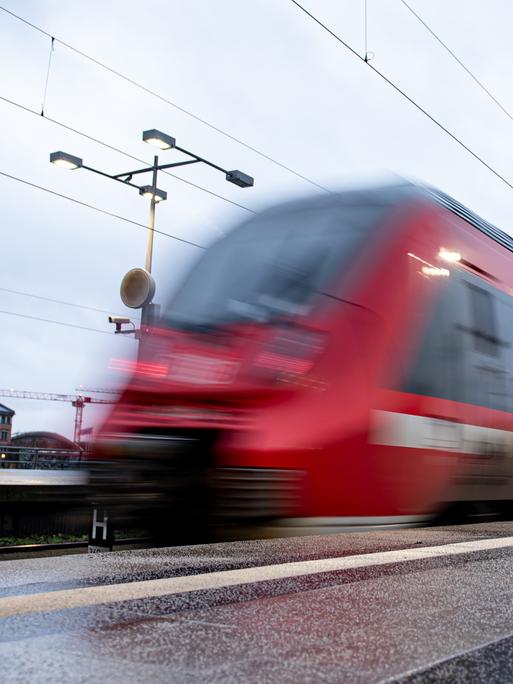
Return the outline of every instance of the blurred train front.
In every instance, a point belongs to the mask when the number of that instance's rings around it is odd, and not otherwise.
[[[252,218],[205,251],[144,342],[143,353],[121,397],[101,431],[96,450],[95,497],[117,511],[117,515],[145,517],[170,537],[204,536],[212,529],[256,524],[309,529],[363,525],[413,524],[430,518],[448,502],[463,495],[462,483],[471,469],[461,425],[490,428],[490,406],[464,396],[467,357],[462,354],[466,336],[449,318],[468,315],[451,293],[462,278],[482,282],[484,276],[443,255],[465,252],[470,263],[486,257],[487,240],[472,242],[472,230],[414,186],[400,186],[347,192],[285,204]]]

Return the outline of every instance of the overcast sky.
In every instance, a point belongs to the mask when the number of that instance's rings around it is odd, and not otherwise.
[[[288,0],[87,0],[1,0],[4,7],[72,46],[137,81],[181,107],[332,191],[392,172],[438,186],[508,232],[513,233],[512,190],[466,152]],[[0,314],[0,388],[74,394],[75,388],[119,385],[124,379],[108,368],[111,358],[134,358],[136,342],[113,335],[106,314],[5,292],[10,289],[114,312],[126,311],[119,299],[119,283],[127,269],[144,265],[146,233],[141,227],[104,215],[0,175],[1,229],[0,310],[93,328],[101,333]],[[255,177],[255,188],[240,190],[213,169],[193,165],[177,170],[176,175],[254,210],[294,196],[323,191],[181,111],[119,78],[56,41],[52,58],[45,104],[46,116],[151,163],[153,150],[141,141],[142,130],[156,127],[176,137],[178,144],[228,168],[238,168]],[[376,53],[372,65],[388,76],[507,179],[513,182],[513,122],[490,101],[399,0],[368,0],[368,50]],[[62,149],[83,158],[85,163],[113,173],[138,167],[138,162],[0,99],[1,145],[0,171],[145,224],[149,205],[136,191],[84,171],[67,172],[48,164],[49,152]],[[511,86],[513,5],[509,0],[408,0],[411,6],[512,113],[513,95]],[[37,112],[41,111],[51,39],[0,10],[0,95]],[[171,177],[160,175],[159,186],[168,191],[168,201],[157,207],[157,229],[206,246],[250,212]],[[360,53],[364,52],[364,0],[302,0],[302,4]],[[14,431],[53,430],[72,437],[74,411],[68,403],[0,399],[16,411]],[[157,234],[153,253],[158,302],[178,283],[201,250]],[[85,408],[85,427],[99,421],[99,407]],[[178,152],[163,152],[161,161],[178,159]]]

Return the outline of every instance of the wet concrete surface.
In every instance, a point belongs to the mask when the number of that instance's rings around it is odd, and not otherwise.
[[[290,562],[449,544],[462,541],[513,536],[513,522],[253,541],[151,550],[123,551],[102,555],[83,555],[1,562],[0,596],[19,596],[91,586],[105,587],[105,604],[0,618],[0,658],[3,682],[87,682],[99,680],[117,682],[251,682],[506,681],[511,680],[513,643],[513,548],[395,563],[194,592],[112,603],[112,585]]]

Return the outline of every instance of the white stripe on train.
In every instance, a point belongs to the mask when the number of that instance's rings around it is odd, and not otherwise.
[[[438,450],[481,455],[499,451],[513,453],[513,431],[462,423],[455,421],[416,415],[379,410],[373,411],[369,440],[370,444],[416,449]]]

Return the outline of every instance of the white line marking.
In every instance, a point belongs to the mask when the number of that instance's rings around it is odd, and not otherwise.
[[[0,599],[0,617],[7,617],[16,615],[98,605],[102,604],[223,588],[254,583],[298,577],[315,574],[440,557],[458,555],[481,551],[509,548],[513,547],[513,537],[504,537],[455,543],[444,545],[373,553],[358,555],[279,564],[186,576],[65,590],[36,594],[4,597]]]

